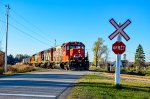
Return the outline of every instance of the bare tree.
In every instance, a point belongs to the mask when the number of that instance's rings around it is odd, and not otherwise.
[[[105,63],[107,63],[109,58],[108,55],[109,57],[109,52],[108,47],[105,53],[104,60]]]

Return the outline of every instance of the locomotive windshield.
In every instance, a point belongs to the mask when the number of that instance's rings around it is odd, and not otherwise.
[[[82,49],[80,48],[84,49],[84,46],[78,45],[70,45],[72,46],[67,46],[67,50],[75,48]]]
[[[77,47],[72,45],[71,44],[70,49],[75,48]]]
[[[71,44],[70,49],[75,48],[80,48],[78,49],[83,48],[84,50],[84,46],[78,45],[72,45]]]

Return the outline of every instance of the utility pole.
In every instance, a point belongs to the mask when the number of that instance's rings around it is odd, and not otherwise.
[[[9,5],[5,5],[6,9],[6,42],[5,55],[5,68],[4,69],[6,73],[7,71],[7,51],[8,39],[8,22],[9,12],[10,8]]]

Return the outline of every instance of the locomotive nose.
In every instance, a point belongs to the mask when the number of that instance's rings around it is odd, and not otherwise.
[[[79,57],[83,57],[84,53],[83,53],[82,49],[71,49],[70,54],[71,57],[78,58]]]

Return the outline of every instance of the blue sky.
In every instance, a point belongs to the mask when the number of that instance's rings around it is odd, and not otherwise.
[[[111,33],[115,31],[115,29],[109,22],[110,19],[113,18],[118,22],[124,23],[129,18],[132,22],[124,31],[132,38],[128,42],[122,39],[126,46],[126,50],[127,58],[130,62],[134,60],[134,54],[138,44],[141,44],[146,54],[146,61],[150,61],[150,49],[149,45],[150,29],[150,1],[148,0],[1,0],[0,3],[0,40],[2,41],[2,45],[3,51],[5,48],[5,24],[6,26],[5,19],[6,21],[5,14],[5,8],[4,4],[9,4],[11,8],[10,11],[9,23],[17,28],[17,29],[9,25],[9,37],[8,50],[8,54],[12,54],[14,55],[18,53],[28,54],[31,55],[42,50],[49,48],[54,45],[54,39],[58,40],[57,41],[57,46],[65,42],[72,41],[79,41],[83,42],[88,50],[90,57],[92,61],[93,57],[92,49],[94,41],[95,42],[99,36],[105,40],[104,44],[107,45],[110,51],[109,60],[113,61],[116,57],[114,53],[112,52],[111,48],[112,44],[116,41],[116,38],[111,41],[107,38]]]

